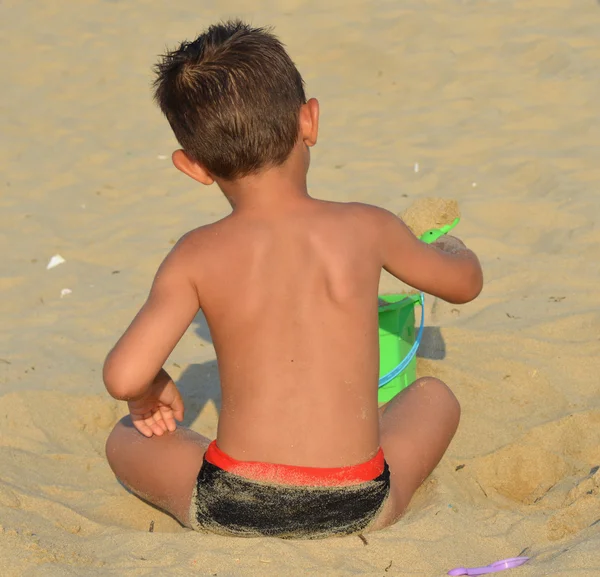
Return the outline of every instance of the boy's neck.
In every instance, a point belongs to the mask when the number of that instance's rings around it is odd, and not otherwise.
[[[309,199],[306,177],[306,168],[298,163],[290,163],[286,162],[283,166],[268,169],[256,174],[231,181],[218,181],[219,186],[233,208],[234,212],[240,212],[260,210],[262,213],[275,212],[292,208],[298,203]]]

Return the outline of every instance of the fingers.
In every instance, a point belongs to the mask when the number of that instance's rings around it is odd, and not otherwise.
[[[184,408],[182,399],[175,388],[176,393],[172,398],[168,399],[168,403],[159,401],[151,404],[143,403],[147,406],[137,406],[132,402],[128,403],[133,423],[137,430],[145,436],[149,438],[155,435],[160,436],[168,432],[173,432],[177,429],[176,420],[182,421],[184,414]]]
[[[160,407],[152,413],[152,418],[155,424],[160,428],[162,432],[161,434],[167,431],[168,429],[161,412],[161,407]]]
[[[153,432],[151,428],[147,425],[143,417],[138,415],[131,414],[132,423],[137,430],[144,436],[149,438],[153,436]]]
[[[171,403],[170,408],[174,417],[177,421],[182,422],[184,418],[184,404],[181,397],[178,393]]]
[[[183,405],[181,408],[177,410],[173,410],[174,417],[178,422],[182,422],[184,418],[184,410]]]
[[[158,436],[162,436],[167,430],[166,425],[163,420],[161,414],[159,410],[155,410],[147,415],[145,421],[147,425],[151,428],[153,433]]]
[[[161,406],[159,414],[161,415],[162,419],[162,423],[168,431],[172,432],[176,430],[176,425],[173,410],[168,406]]]
[[[167,432],[172,432],[176,430],[175,414],[170,407],[161,406],[158,410],[140,415],[131,414],[133,424],[138,431],[148,438],[152,437],[153,435],[160,436]]]
[[[137,430],[147,437],[152,437],[153,435],[162,436],[167,431],[167,427],[162,418],[159,411],[154,412],[148,412],[142,415],[136,414],[131,414],[132,421]]]

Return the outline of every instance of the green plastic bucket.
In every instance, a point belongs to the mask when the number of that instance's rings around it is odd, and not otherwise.
[[[391,304],[379,306],[379,319],[380,371],[378,398],[378,403],[386,403],[416,380],[416,352],[422,337],[424,320],[423,309],[423,301],[424,295],[420,293],[411,295],[400,294],[380,296],[380,299]],[[421,322],[418,331],[415,330],[415,314],[414,309],[416,305],[421,305]]]

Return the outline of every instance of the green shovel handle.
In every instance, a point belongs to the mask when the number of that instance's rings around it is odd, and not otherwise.
[[[437,239],[446,234],[456,226],[460,220],[460,217],[457,217],[453,222],[436,229],[431,229],[427,231],[420,236],[420,240],[428,244],[434,243]]]

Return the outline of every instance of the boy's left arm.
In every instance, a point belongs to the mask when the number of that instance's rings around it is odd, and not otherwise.
[[[166,379],[161,379],[162,367],[170,354],[193,320],[200,307],[197,291],[187,272],[190,267],[190,261],[186,254],[185,242],[180,242],[173,249],[160,266],[154,280],[148,299],[131,324],[108,355],[104,365],[103,375],[107,390],[114,397],[121,400],[134,401],[147,396],[150,387]]]

